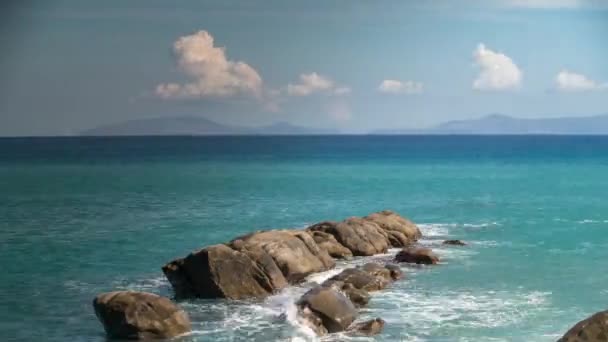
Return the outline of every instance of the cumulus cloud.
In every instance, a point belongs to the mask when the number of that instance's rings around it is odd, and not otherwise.
[[[337,95],[345,95],[351,92],[350,88],[343,86],[337,86],[332,79],[314,72],[307,74],[300,74],[298,83],[293,84],[291,83],[287,85],[287,94],[293,96],[307,96],[316,93],[323,93]]]
[[[557,89],[561,91],[574,92],[590,91],[604,89],[608,89],[608,84],[600,84],[584,75],[566,70],[561,70],[555,78],[555,84]]]
[[[239,61],[232,61],[227,58],[224,47],[215,47],[213,36],[206,31],[200,31],[191,35],[181,37],[172,45],[179,69],[192,80],[186,83],[164,83],[157,86],[155,92],[157,96],[167,99],[178,98],[224,97],[239,94],[246,94],[260,97],[262,90],[262,79],[257,71],[246,63]]]
[[[520,86],[523,78],[523,73],[510,57],[504,54],[486,48],[484,44],[479,44],[473,55],[474,61],[476,65],[480,70],[478,77],[473,81],[473,88],[477,90],[507,90],[516,88]]]
[[[404,82],[396,80],[383,80],[379,86],[378,89],[380,92],[392,94],[418,94],[423,92],[423,84],[419,82],[409,81],[404,81]]]

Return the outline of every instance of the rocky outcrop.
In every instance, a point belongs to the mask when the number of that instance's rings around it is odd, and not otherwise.
[[[370,263],[360,267],[350,268],[345,270],[327,280],[323,285],[327,286],[334,282],[340,282],[352,285],[354,288],[366,291],[376,291],[384,288],[393,280],[390,274],[390,270],[378,264]]]
[[[379,212],[370,214],[364,218],[375,223],[383,229],[391,234],[394,238],[393,242],[401,239],[395,239],[398,237],[403,236],[408,240],[405,242],[398,241],[401,243],[391,245],[394,247],[403,247],[412,242],[416,241],[422,237],[421,231],[414,223],[390,210],[386,210]]]
[[[355,335],[359,335],[372,336],[378,334],[383,330],[385,323],[384,319],[378,318],[370,320],[353,324],[348,329],[349,333]]]
[[[299,315],[310,328],[314,330],[317,334],[322,335],[346,330],[357,317],[358,313],[354,304],[345,295],[331,287],[325,286],[319,286],[312,289],[303,295],[296,304],[298,308]]]
[[[335,262],[326,251],[318,246],[313,237],[303,231],[293,230],[272,230],[270,231],[258,232],[234,239],[228,244],[234,249],[240,251],[266,254],[271,257],[289,283],[295,283],[302,280],[311,273],[325,271],[335,266]]]
[[[310,274],[327,270],[335,266],[335,259],[346,259],[355,256],[369,256],[387,252],[389,247],[409,245],[420,237],[420,230],[411,222],[389,210],[368,215],[364,218],[352,217],[340,222],[323,222],[302,230],[280,230],[260,231],[236,238],[228,243],[210,246],[168,263],[162,268],[173,287],[177,297],[220,298],[237,299],[265,297],[291,284],[300,282]],[[346,330],[357,317],[356,307],[366,306],[370,299],[369,292],[381,290],[403,275],[398,266],[369,263],[358,267],[346,269],[305,294],[297,303],[299,318],[320,335]],[[350,330],[366,334],[378,332],[385,323],[378,319],[357,325]],[[406,249],[413,252],[412,262],[424,263],[431,254],[418,250]],[[396,261],[403,261],[408,258],[402,257]]]
[[[338,242],[350,250],[354,256],[370,256],[381,253],[385,253],[390,245],[387,233],[374,222],[362,218],[352,217],[340,222],[323,222],[309,227],[308,230],[313,231],[321,231],[333,235]]]
[[[324,250],[332,257],[336,259],[349,259],[353,256],[352,252],[337,241],[334,236],[328,233],[321,231],[314,231],[308,230],[319,247]]]
[[[558,342],[603,342],[608,341],[608,309],[607,311],[599,312],[574,325],[563,337],[558,340]]]
[[[287,281],[272,258],[260,251],[239,252],[225,245],[214,245],[192,253],[185,258],[173,261],[164,266],[162,270],[172,285],[177,297],[217,298],[240,299],[254,297],[264,297],[287,285]]]
[[[448,245],[461,246],[465,246],[466,244],[466,243],[460,240],[446,240],[441,244]]]
[[[395,257],[395,262],[400,262],[420,264],[437,264],[439,261],[439,257],[433,253],[431,249],[425,248],[403,248]]]
[[[190,332],[192,328],[187,314],[168,299],[151,293],[128,291],[118,291],[100,294],[94,299],[93,304],[96,315],[103,325],[106,332],[110,338],[147,340],[154,339],[167,339]]]

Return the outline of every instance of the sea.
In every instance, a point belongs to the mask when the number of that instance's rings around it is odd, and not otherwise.
[[[424,235],[419,244],[430,247],[441,257],[441,264],[430,267],[402,266],[405,277],[384,290],[373,293],[369,306],[360,311],[360,320],[379,317],[387,321],[383,333],[373,337],[356,337],[333,333],[321,341],[555,341],[575,323],[593,313],[608,308],[608,137],[596,136],[221,136],[213,137],[126,137],[0,138],[0,341],[107,341],[92,308],[92,299],[101,292],[126,289],[152,292],[171,297],[173,291],[160,270],[165,263],[202,247],[227,241],[243,233],[262,229],[287,228],[302,229],[315,222],[365,215],[388,208],[416,222]],[[384,255],[339,262],[335,269],[310,276],[307,281],[262,300],[187,300],[178,302],[190,315],[194,332],[175,341],[313,341],[320,340],[297,321],[294,303],[307,289],[347,267],[371,261],[390,262],[395,249]],[[441,245],[444,239],[461,239],[469,245],[462,247]]]

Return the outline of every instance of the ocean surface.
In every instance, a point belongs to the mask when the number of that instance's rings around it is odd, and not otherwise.
[[[204,246],[226,241],[240,234],[266,228],[302,228],[313,223],[392,209],[418,223],[425,237],[420,243],[433,247],[443,260],[437,267],[402,267],[407,277],[373,296],[369,306],[361,311],[361,318],[381,317],[387,321],[384,332],[374,339],[380,341],[554,341],[576,322],[597,311],[608,308],[608,137],[522,136],[314,136],[305,137],[149,137],[127,138],[44,138],[0,139],[0,337],[1,341],[105,341],[103,330],[92,311],[92,299],[100,292],[121,289],[143,290],[171,296],[171,289],[159,269],[164,263]],[[311,276],[308,284],[288,289],[265,300],[249,301],[200,300],[180,302],[193,319],[194,333],[178,341],[310,341],[315,339],[295,321],[294,301],[308,287],[353,264],[365,262],[371,258],[339,263],[336,270]],[[447,238],[468,241],[467,247],[443,247],[440,242]],[[324,340],[341,342],[350,338],[336,334]],[[390,261],[391,254],[372,258]]]

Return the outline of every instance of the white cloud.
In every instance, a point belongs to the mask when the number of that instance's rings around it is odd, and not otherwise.
[[[336,95],[345,95],[351,92],[350,88],[343,86],[336,86],[332,79],[314,72],[307,74],[301,74],[299,77],[299,82],[294,84],[291,83],[287,85],[287,94],[293,96],[307,96],[316,93],[324,93]]]
[[[381,92],[392,94],[418,94],[423,92],[423,84],[419,82],[409,81],[404,81],[404,82],[396,80],[383,80],[377,89]]]
[[[517,88],[521,85],[523,74],[511,58],[504,54],[490,50],[483,44],[479,44],[473,55],[476,66],[480,69],[480,73],[473,83],[473,88],[479,90],[505,90]]]
[[[590,79],[584,75],[566,70],[561,70],[557,75],[555,79],[555,84],[557,89],[561,91],[577,92],[586,91],[599,90],[608,88],[608,84],[600,84],[594,80]]]
[[[239,94],[258,96],[262,93],[262,79],[256,70],[244,62],[227,60],[224,47],[215,47],[213,37],[206,31],[200,31],[191,35],[180,37],[173,45],[173,50],[177,60],[178,66],[192,81],[187,83],[167,83],[159,84],[156,88],[156,95],[162,98],[198,98],[218,96],[229,96]]]

